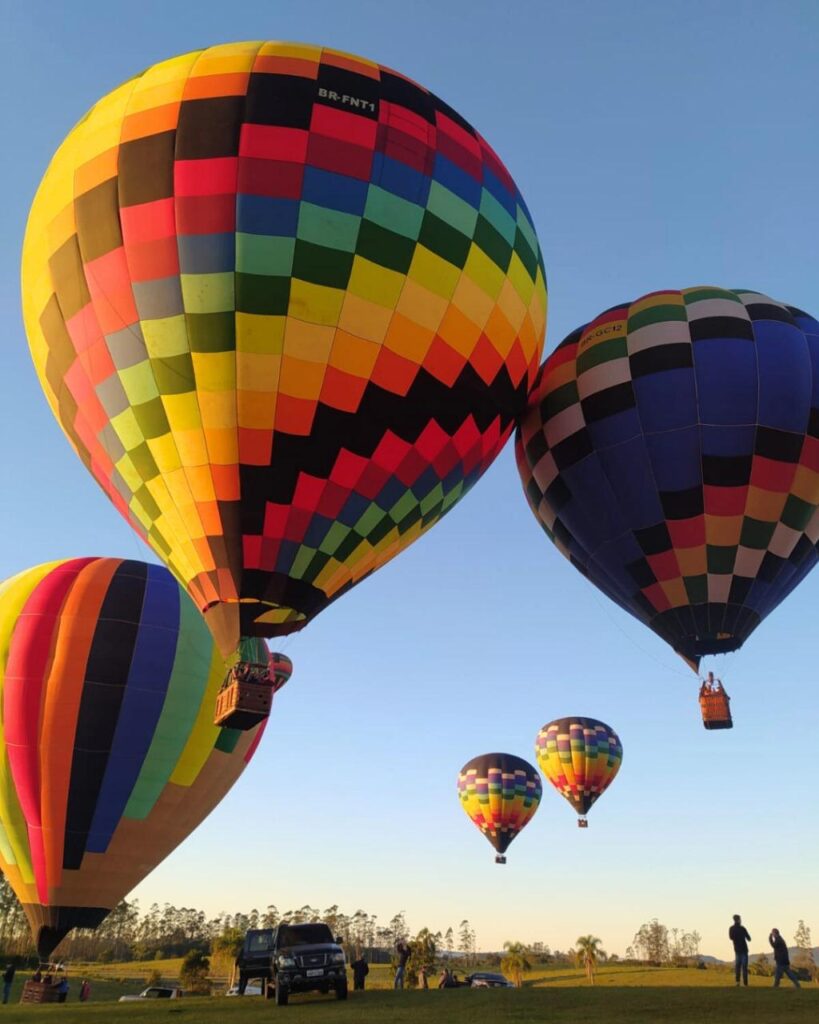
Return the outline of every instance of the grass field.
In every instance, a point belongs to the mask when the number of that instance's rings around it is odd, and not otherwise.
[[[774,991],[770,978],[752,977],[749,989],[735,989],[732,976],[725,971],[619,966],[601,967],[594,987],[589,986],[579,970],[557,967],[529,972],[521,990],[390,991],[391,971],[379,965],[371,970],[366,993],[351,993],[347,1003],[339,1003],[331,996],[295,996],[287,1009],[256,997],[239,999],[185,997],[181,1001],[116,1005],[110,1002],[125,991],[139,991],[144,973],[155,964],[139,963],[131,965],[71,965],[72,989],[68,1004],[37,1007],[11,1003],[0,1011],[0,1024],[57,1024],[107,1024],[112,1021],[139,1024],[185,1024],[252,1024],[278,1018],[298,1024],[455,1024],[575,1024],[723,1024],[815,1024],[819,1019],[819,986],[806,984],[798,993],[788,985]],[[93,978],[92,1002],[82,1006],[76,1001],[79,982],[84,975]],[[168,979],[179,961],[160,961],[156,965]],[[11,1000],[19,999],[18,984]]]
[[[341,1004],[331,997],[296,996],[286,1009],[260,999],[186,998],[177,1002],[157,1004],[69,1004],[43,1007],[4,1006],[1,1018],[11,1024],[37,1024],[59,1020],[61,1024],[106,1024],[112,1020],[142,1024],[189,1022],[193,1024],[248,1024],[282,1018],[295,1024],[318,1021],[329,1024],[475,1024],[476,1020],[491,1024],[590,1024],[599,1020],[611,1024],[721,1024],[734,1021],[750,1024],[815,1024],[819,1017],[819,990],[722,989],[687,986],[669,987],[607,986],[594,987],[548,986],[508,990],[460,990],[394,993],[383,989],[351,994],[347,1002]]]

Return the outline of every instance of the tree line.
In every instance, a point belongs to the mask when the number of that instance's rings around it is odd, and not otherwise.
[[[226,955],[241,944],[247,930],[274,927],[281,922],[300,923],[325,922],[350,952],[379,951],[388,960],[399,939],[415,943],[419,936],[434,947],[435,956],[460,956],[467,963],[473,963],[477,954],[477,935],[466,918],[456,927],[450,926],[443,930],[421,929],[413,938],[403,910],[385,923],[361,908],[348,915],[335,904],[323,910],[309,905],[281,911],[274,905],[245,912],[224,912],[209,918],[203,910],[153,903],[146,912],[141,909],[138,900],[122,900],[96,930],[74,929],[59,946],[59,955],[67,959],[105,962],[144,961],[183,957],[194,950]],[[35,952],[25,914],[6,879],[0,873],[0,957],[33,957]]]

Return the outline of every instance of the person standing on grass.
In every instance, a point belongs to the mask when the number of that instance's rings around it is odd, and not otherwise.
[[[395,974],[394,985],[394,989],[403,989],[404,985],[405,970],[410,954],[410,948],[406,942],[400,939],[396,946],[396,950],[398,961]]]
[[[796,988],[800,988],[799,982],[797,977],[790,967],[789,955],[787,945],[777,928],[773,928],[769,937],[769,942],[773,950],[775,963],[774,983],[774,987],[779,987],[780,981],[783,973],[788,977]]]
[[[79,1000],[82,1002],[87,1002],[90,996],[91,986],[88,980],[83,980],[79,992]]]
[[[2,1003],[7,1005],[9,998],[16,971],[14,964],[8,963],[3,976],[3,996]]]
[[[749,955],[748,942],[752,939],[746,928],[742,925],[740,915],[736,914],[732,916],[734,924],[730,927],[728,935],[732,942],[735,954],[735,985],[740,986],[740,976],[742,975],[743,984],[748,987],[748,965]]]
[[[353,974],[353,986],[354,990],[364,990],[365,986],[365,979],[369,971],[368,965],[363,955],[351,963],[351,967]]]

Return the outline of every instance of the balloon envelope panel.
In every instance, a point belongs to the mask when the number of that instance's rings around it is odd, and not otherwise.
[[[532,511],[561,552],[602,591],[691,660],[737,648],[816,564],[819,516],[819,322],[801,311],[754,292],[701,287],[656,293],[613,308],[567,337],[542,366],[516,437],[518,467]]]
[[[503,854],[511,842],[535,814],[542,794],[542,784],[537,771],[523,759],[508,754],[494,753],[474,758],[463,767],[458,777],[458,793],[462,808],[499,854]]]
[[[561,718],[542,727],[536,739],[536,752],[539,766],[546,777],[560,794],[571,804],[580,815],[585,815],[615,778],[622,762],[623,748],[618,736],[610,726],[596,720],[582,717]]]
[[[411,543],[470,488],[503,446],[534,379],[545,330],[546,289],[539,246],[526,206],[507,170],[482,137],[444,102],[415,83],[373,62],[319,47],[274,43],[246,43],[212,47],[153,66],[100,101],[67,137],[46,173],[32,208],[23,253],[24,314],[34,362],[51,405],[74,448],[116,506],[186,586],[226,652],[241,635],[278,635],[299,628],[331,601]]]
[[[81,558],[34,567],[0,584],[0,865],[26,910],[42,953],[47,953],[72,926],[93,927],[209,814],[242,772],[262,734],[261,728],[245,734],[212,725],[213,705],[226,668],[195,606],[164,567],[110,558]]]

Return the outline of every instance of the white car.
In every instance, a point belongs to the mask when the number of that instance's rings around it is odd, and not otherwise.
[[[124,995],[119,998],[119,1002],[124,1002],[139,1001],[145,999],[170,999],[181,998],[183,995],[183,990],[177,987],[165,986],[150,986],[137,995]]]
[[[247,996],[261,996],[263,993],[261,980],[250,980],[247,985],[244,995]],[[234,997],[240,995],[239,989],[239,985],[233,985],[226,993],[226,995]]]

